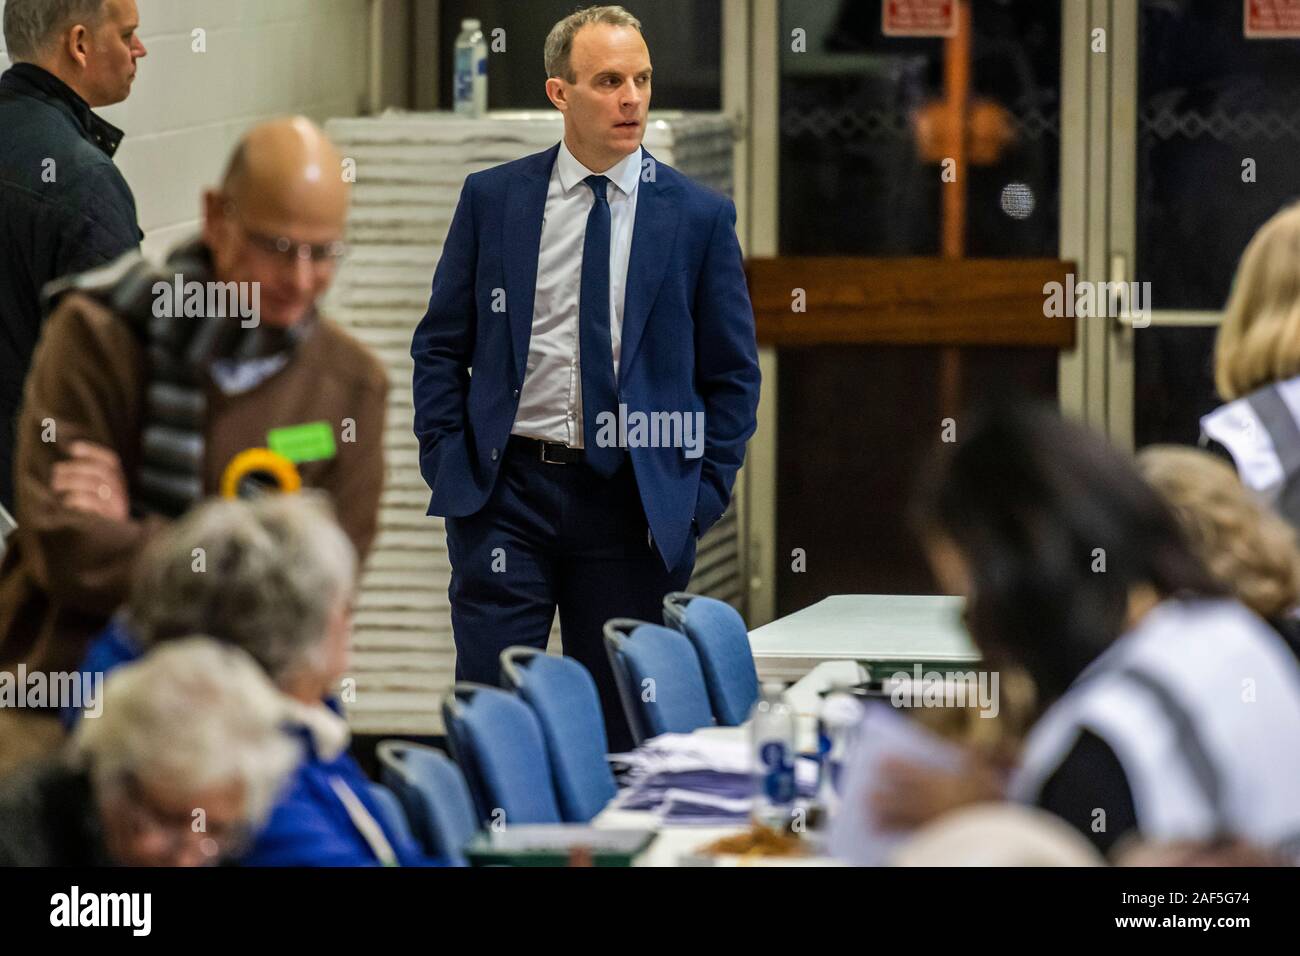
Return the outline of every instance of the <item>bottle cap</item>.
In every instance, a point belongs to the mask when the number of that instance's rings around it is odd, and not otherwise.
[[[864,709],[861,703],[854,697],[846,693],[837,693],[825,698],[820,716],[824,724],[829,726],[844,727],[856,725],[864,715]]]
[[[462,20],[462,30],[472,30],[480,28],[481,24],[479,19],[475,18],[467,18]]]

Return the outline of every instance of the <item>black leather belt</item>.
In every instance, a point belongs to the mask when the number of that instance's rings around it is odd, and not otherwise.
[[[511,435],[510,442],[517,445],[521,451],[530,456],[536,456],[540,461],[550,464],[579,464],[585,462],[585,453],[583,449],[578,449],[556,442],[550,442],[528,437]]]

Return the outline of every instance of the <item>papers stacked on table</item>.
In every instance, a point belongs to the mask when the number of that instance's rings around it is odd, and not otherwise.
[[[699,732],[690,734],[666,734],[653,738],[631,753],[610,756],[611,761],[629,768],[623,779],[628,784],[611,805],[617,809],[654,812],[666,824],[712,826],[742,824],[749,817],[754,786],[750,745],[746,735],[717,736]],[[795,762],[797,794],[805,798],[813,796],[817,778],[817,763],[811,759],[800,757]]]

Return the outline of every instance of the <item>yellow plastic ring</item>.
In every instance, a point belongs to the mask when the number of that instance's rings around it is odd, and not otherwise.
[[[273,478],[279,490],[284,493],[294,493],[301,489],[302,479],[294,463],[282,455],[266,448],[253,448],[241,452],[232,459],[224,471],[221,482],[221,495],[226,498],[238,498],[240,484],[249,474],[264,473]]]

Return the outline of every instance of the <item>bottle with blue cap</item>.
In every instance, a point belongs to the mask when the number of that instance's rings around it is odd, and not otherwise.
[[[454,110],[457,115],[475,118],[483,116],[487,108],[487,45],[478,19],[468,18],[461,21],[462,30],[455,43],[454,72]]]
[[[791,824],[796,794],[795,773],[795,715],[785,698],[783,686],[778,683],[765,683],[751,714],[750,725],[755,777],[755,794],[752,815],[756,821],[773,829],[784,829]]]

